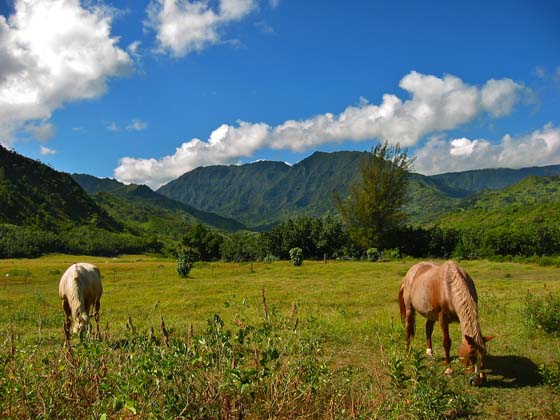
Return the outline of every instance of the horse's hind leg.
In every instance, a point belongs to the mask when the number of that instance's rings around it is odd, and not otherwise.
[[[62,306],[65,313],[64,328],[64,329],[65,336],[68,340],[70,336],[71,318],[71,309],[69,305],[68,301],[65,297],[63,298],[62,299]]]
[[[432,335],[435,323],[435,321],[428,319],[426,322],[426,354],[429,356],[433,356],[432,343]]]
[[[406,308],[405,319],[405,325],[406,347],[408,351],[410,348],[410,341],[411,337],[413,337],[415,333],[415,311],[412,307],[408,307]]]

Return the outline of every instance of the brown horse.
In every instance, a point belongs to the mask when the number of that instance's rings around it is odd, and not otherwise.
[[[88,263],[77,263],[70,266],[61,277],[59,284],[59,294],[66,317],[64,326],[65,332],[69,332],[72,320],[74,320],[73,333],[82,332],[85,328],[89,328],[89,314],[92,307],[97,326],[97,333],[99,337],[99,319],[100,299],[103,292],[100,271],[96,266]]]
[[[495,337],[483,337],[481,331],[478,318],[478,298],[474,283],[470,276],[453,261],[448,261],[441,266],[430,262],[421,262],[410,268],[403,280],[398,295],[401,317],[405,324],[407,348],[410,349],[410,338],[415,334],[415,311],[426,317],[427,355],[433,355],[431,337],[435,322],[439,321],[443,335],[443,345],[445,352],[446,373],[451,373],[449,352],[451,347],[448,323],[459,321],[462,333],[462,340],[459,350],[459,358],[465,367],[473,366],[476,373],[483,365],[483,360],[486,353],[486,341]],[[482,371],[479,378],[484,379]]]

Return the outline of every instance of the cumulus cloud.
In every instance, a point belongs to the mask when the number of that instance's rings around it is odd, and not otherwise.
[[[140,131],[144,130],[148,127],[148,123],[139,119],[133,119],[130,124],[126,126],[126,129],[130,131]]]
[[[111,37],[112,9],[90,2],[91,7],[83,8],[78,0],[15,0],[14,13],[8,17],[0,16],[0,143],[7,144],[13,143],[15,133],[28,122],[36,120],[47,121],[54,110],[68,102],[99,97],[105,90],[108,77],[125,75],[132,68],[132,61],[129,55],[117,46],[117,38]]]
[[[427,141],[426,145],[416,151],[415,171],[428,175],[440,173],[499,167],[516,168],[551,165],[560,163],[560,128],[555,127],[551,124],[547,124],[540,130],[536,130],[529,134],[512,138],[509,134],[504,136],[499,143],[495,144],[485,139],[478,139],[472,140],[465,138],[454,139],[446,141],[440,137],[435,137]]]
[[[35,140],[42,141],[47,141],[54,137],[55,131],[54,126],[50,123],[46,122],[41,124],[35,124],[31,123],[25,126],[24,129],[25,132],[32,135]]]
[[[147,9],[148,18],[144,25],[156,32],[156,38],[160,49],[177,57],[182,57],[194,51],[200,51],[213,44],[219,43],[221,39],[220,34],[224,26],[231,22],[237,21],[242,19],[256,8],[256,0],[220,0],[216,11],[205,1],[152,0]]]
[[[185,172],[184,168],[194,169],[199,166],[215,165],[233,161],[244,156],[251,156],[254,151],[264,146],[269,132],[269,127],[265,124],[251,124],[239,121],[239,127],[234,127],[224,124],[212,132],[207,142],[196,139],[184,143],[177,149],[173,155],[167,156],[159,160],[155,159],[140,159],[125,157],[120,160],[120,166],[115,169],[115,176],[120,182],[145,184],[156,188]]]
[[[262,33],[266,35],[274,35],[276,34],[274,28],[270,25],[264,21],[259,21],[254,24],[256,28],[258,28],[261,32]]]
[[[106,128],[109,131],[113,132],[117,132],[121,130],[117,123],[113,121],[107,125]]]
[[[44,156],[51,155],[53,155],[57,153],[56,151],[47,147],[43,146],[41,146],[40,149],[40,154]]]
[[[129,157],[123,158],[115,172],[116,179],[127,182],[144,183],[156,187],[198,166],[223,163],[230,163],[243,156],[250,156],[257,150],[264,147],[302,151],[327,143],[370,140],[375,138],[404,146],[413,146],[423,137],[431,133],[453,129],[485,113],[493,117],[502,117],[510,112],[525,90],[522,85],[509,79],[491,80],[479,87],[467,84],[455,76],[447,75],[441,78],[430,75],[425,75],[412,71],[401,80],[399,86],[410,94],[410,98],[403,100],[393,94],[385,94],[378,105],[371,104],[362,98],[357,106],[350,106],[338,115],[327,113],[304,120],[289,120],[273,128],[264,123],[254,124],[242,122],[238,127],[223,125],[214,131],[206,143],[194,138],[176,149],[175,154],[159,159],[137,159]]]

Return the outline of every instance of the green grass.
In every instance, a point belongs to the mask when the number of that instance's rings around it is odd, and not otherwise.
[[[418,388],[410,381],[396,392],[391,377],[396,361],[402,358],[407,369],[414,364],[404,353],[404,336],[396,298],[401,279],[415,260],[399,260],[378,263],[305,261],[301,267],[293,267],[287,260],[264,264],[255,263],[251,274],[249,264],[219,263],[197,263],[186,280],[177,275],[175,261],[149,256],[124,256],[116,259],[53,255],[37,259],[0,260],[0,346],[0,367],[9,365],[10,330],[21,361],[29,358],[28,376],[32,379],[36,368],[38,379],[40,367],[31,363],[37,355],[63,354],[63,314],[57,292],[60,275],[72,262],[83,261],[95,263],[102,271],[104,292],[101,304],[101,324],[107,345],[102,351],[112,351],[109,345],[131,335],[126,326],[130,316],[139,335],[147,337],[152,326],[161,339],[160,324],[162,316],[173,339],[189,344],[191,324],[195,337],[205,335],[208,320],[218,313],[233,338],[239,329],[236,319],[254,327],[255,332],[265,324],[261,292],[264,287],[270,316],[282,320],[272,334],[276,344],[295,341],[296,350],[286,351],[287,360],[305,360],[311,353],[301,345],[313,338],[320,347],[319,362],[310,366],[329,370],[320,379],[332,387],[310,391],[312,402],[304,402],[294,396],[291,404],[315,408],[314,412],[292,411],[290,417],[337,418],[431,418],[427,407],[440,407],[436,404],[407,404],[407,400],[422,401],[456,394],[471,402],[466,412],[470,418],[560,418],[560,396],[538,376],[542,366],[554,369],[560,359],[560,338],[526,326],[522,317],[528,290],[535,296],[560,292],[559,268],[510,262],[468,261],[460,263],[474,279],[479,296],[480,320],[484,335],[498,335],[489,345],[489,384],[481,388],[470,387],[456,360],[452,363],[456,374],[451,378],[443,378],[441,335],[437,325],[434,334],[435,361],[423,360],[426,370],[442,377],[428,388]],[[234,401],[246,410],[246,418],[260,418],[271,394],[257,387],[263,384],[275,389],[269,377],[254,382],[253,401],[239,391]],[[298,327],[295,339],[283,322],[290,317],[294,302],[297,306]],[[417,336],[413,341],[414,348],[423,351],[423,318],[417,317]],[[461,333],[457,324],[452,324],[453,354],[455,356]],[[123,418],[119,403],[111,393],[115,406],[104,412]],[[287,365],[275,366],[270,372],[283,377]],[[214,376],[229,383],[229,376],[212,371]],[[306,381],[297,375],[284,377],[297,383]],[[81,355],[79,339],[72,338],[77,354]],[[142,419],[142,405],[134,402]],[[102,403],[92,411],[106,409]]]

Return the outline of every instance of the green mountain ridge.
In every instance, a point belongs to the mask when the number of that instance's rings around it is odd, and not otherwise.
[[[552,165],[541,167],[530,167],[518,169],[500,168],[472,170],[460,172],[453,172],[434,175],[429,177],[442,185],[463,193],[464,197],[481,191],[485,189],[493,190],[506,188],[528,177],[535,176],[553,176],[560,175],[560,165]]]
[[[96,203],[90,197],[68,174],[57,171],[42,163],[26,157],[0,146],[0,224],[11,224],[21,226],[26,226],[55,231],[77,226],[90,225],[107,230],[117,232],[123,230],[123,226]]]
[[[235,219],[258,231],[295,216],[308,216],[317,217],[335,213],[334,194],[344,197],[348,192],[349,185],[359,179],[360,162],[367,156],[367,152],[346,152],[316,152],[292,166],[279,162],[265,161],[242,165],[200,167],[181,176],[158,189],[161,194],[194,207]],[[462,201],[483,190],[505,188],[529,176],[560,175],[560,165],[553,166],[518,169],[486,169],[427,176],[415,173],[411,174],[407,204],[404,209],[410,216],[410,222],[414,225],[432,224],[441,216],[461,208]]]
[[[334,213],[333,196],[335,192],[344,194],[349,184],[358,174],[360,161],[364,158],[365,152],[337,152],[330,154],[317,152],[293,166],[278,162],[264,161],[243,165],[201,167],[189,172],[161,187],[157,192],[168,197],[207,211],[211,211],[227,217],[231,217],[257,230],[266,225],[270,225],[294,216],[316,216]],[[324,158],[333,155],[334,159]]]
[[[145,185],[138,185],[134,184],[126,185],[115,180],[107,178],[99,178],[85,174],[72,174],[73,179],[81,185],[84,190],[90,194],[100,206],[107,209],[110,214],[117,219],[127,221],[130,226],[140,227],[148,232],[160,234],[164,233],[174,237],[185,232],[185,227],[199,223],[203,223],[219,229],[234,231],[246,229],[244,225],[235,220],[217,215],[213,213],[199,210],[193,207],[169,198],[155,192]]]
[[[445,215],[438,220],[437,224],[442,227],[459,229],[474,228],[494,228],[501,227],[510,229],[526,227],[530,225],[555,226],[560,225],[560,176],[530,176],[506,188],[498,190],[485,190],[463,201],[460,208],[456,211]]]

